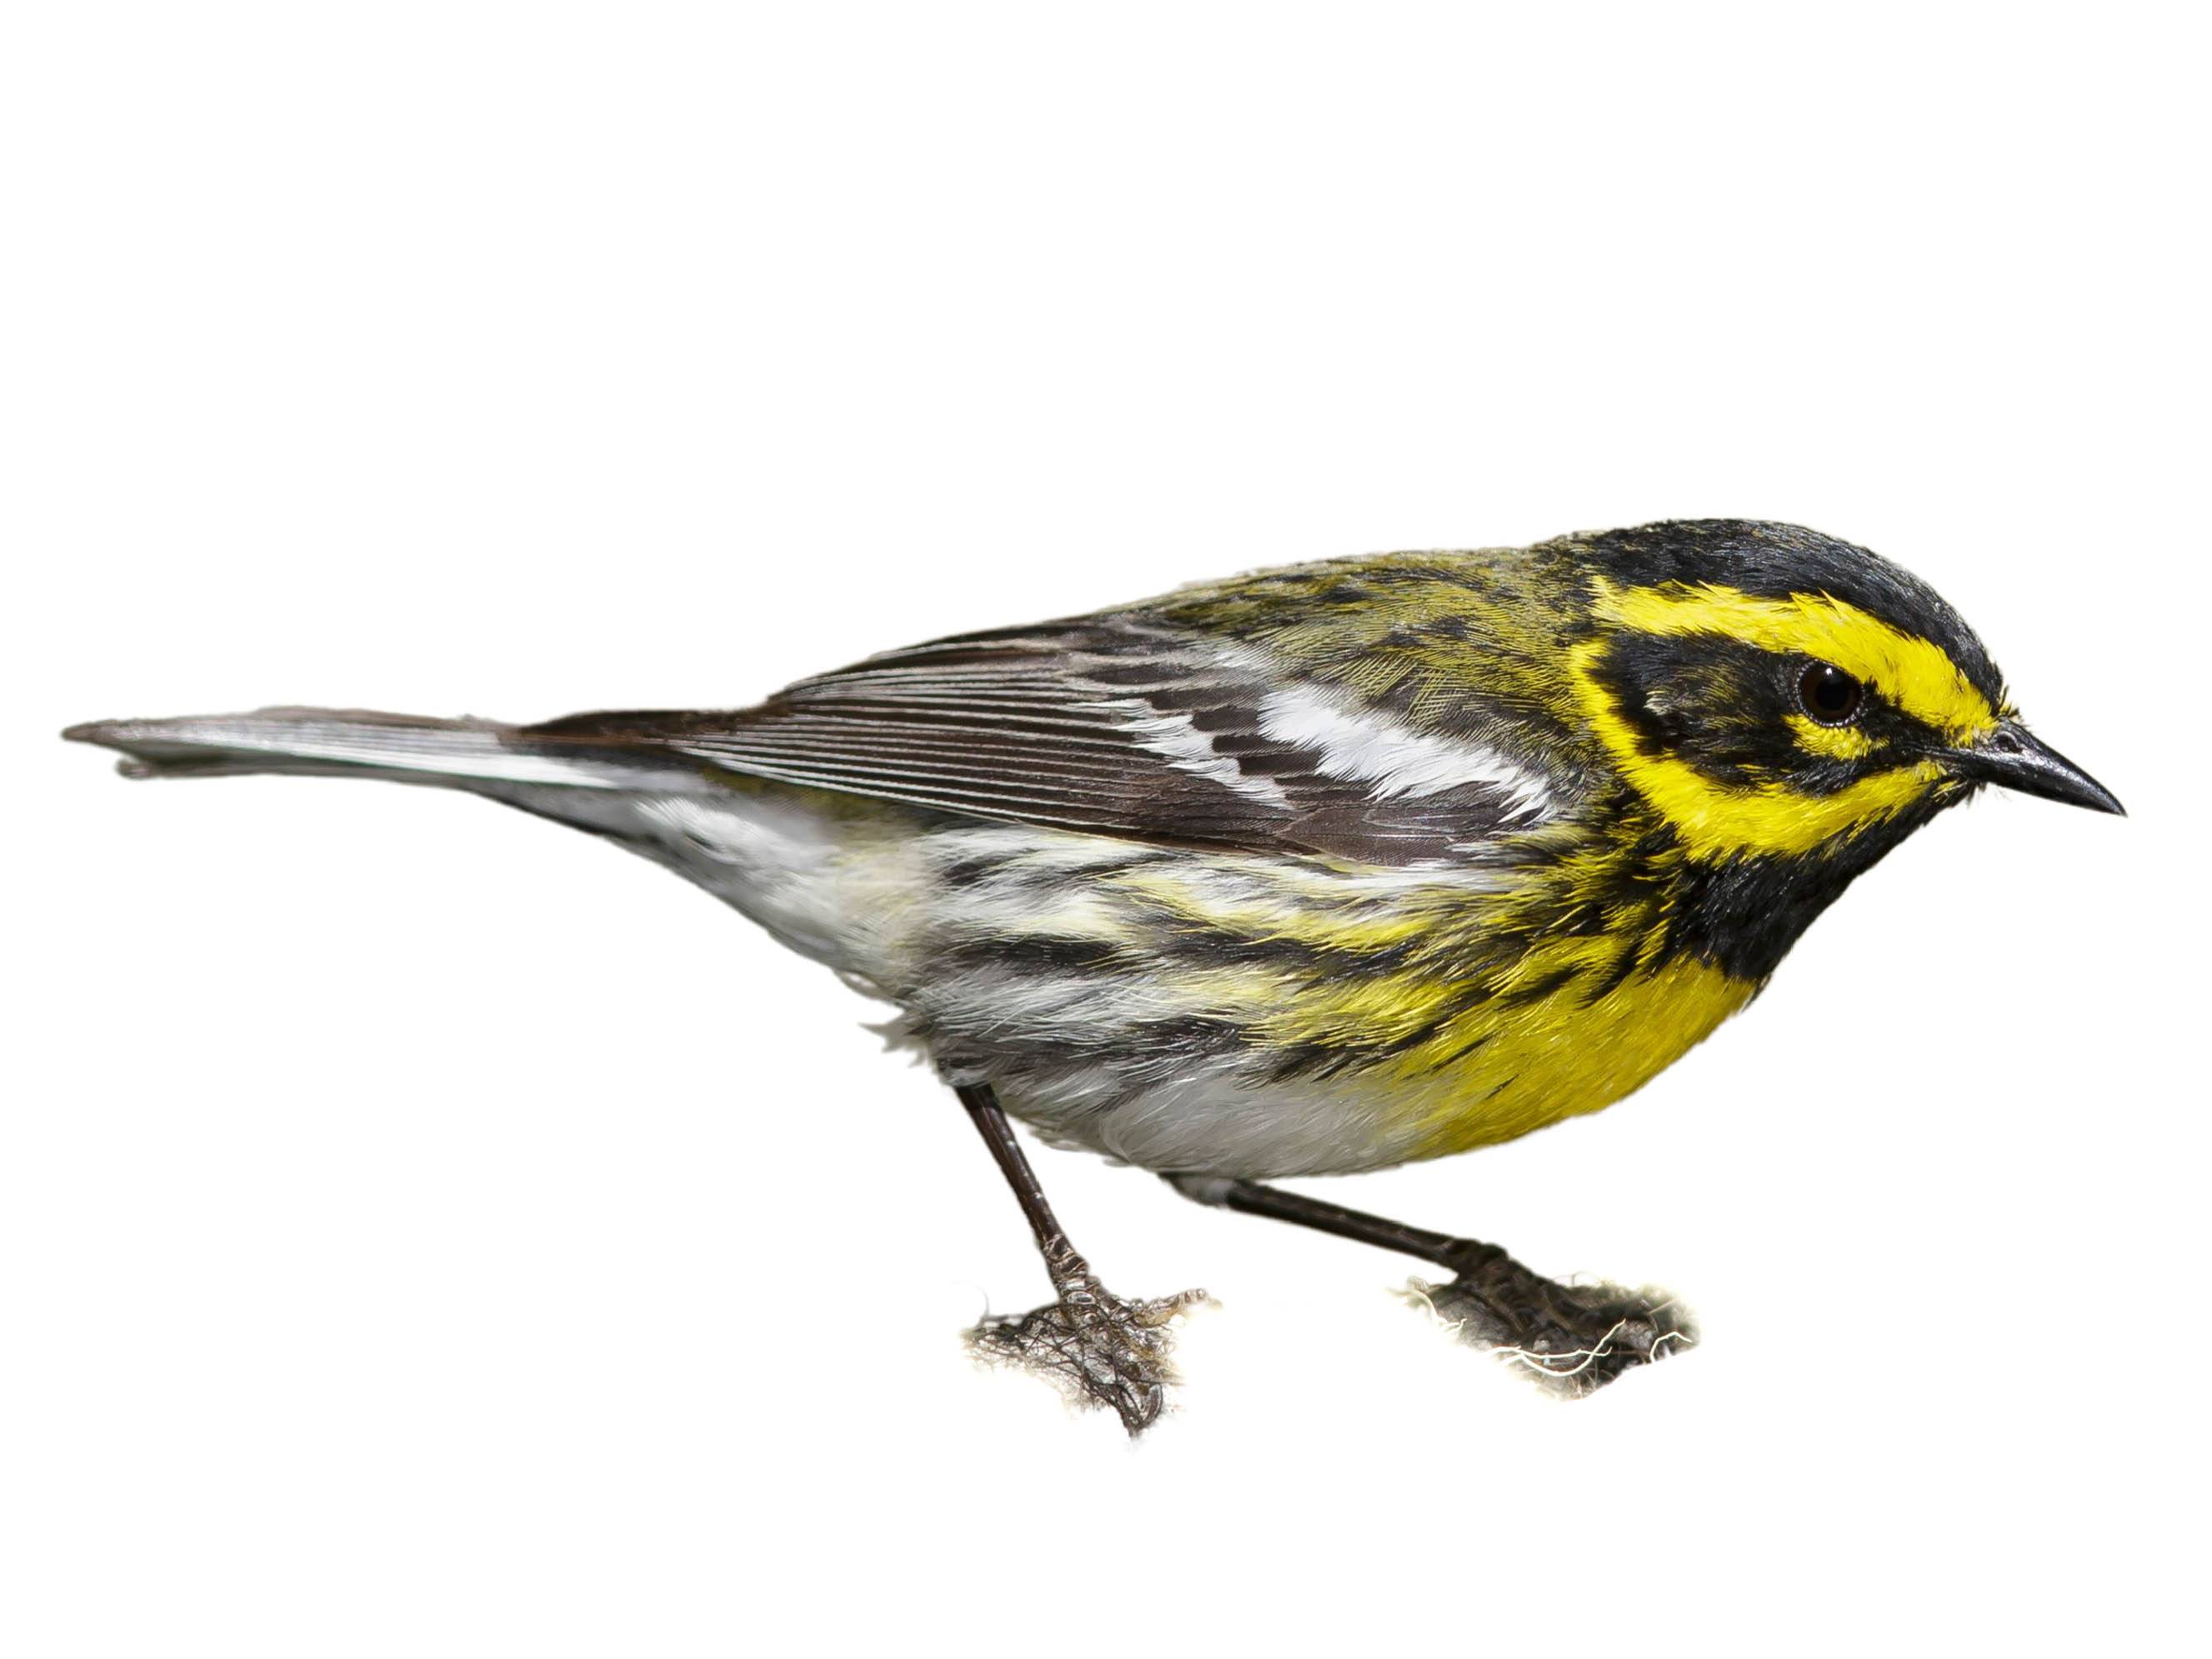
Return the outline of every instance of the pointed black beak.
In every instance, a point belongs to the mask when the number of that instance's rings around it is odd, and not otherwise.
[[[1991,732],[1968,746],[1951,750],[1948,758],[1953,769],[1963,777],[2096,811],[2124,816],[2124,809],[2116,797],[2082,769],[2033,736],[2016,719],[2002,720]]]

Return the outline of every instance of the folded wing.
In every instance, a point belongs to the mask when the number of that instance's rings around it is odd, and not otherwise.
[[[550,748],[612,742],[676,752],[743,775],[956,813],[1176,845],[1311,853],[1387,866],[1457,860],[1506,832],[1536,826],[1556,809],[1547,780],[1475,742],[1414,732],[1385,712],[1356,707],[1334,688],[1302,684],[1255,652],[1139,619],[1104,618],[953,638],[894,652],[795,684],[755,708],[728,713],[596,713],[520,729],[513,740]]]

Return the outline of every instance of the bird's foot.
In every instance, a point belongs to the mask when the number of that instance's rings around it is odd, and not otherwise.
[[[1176,1319],[1211,1302],[1202,1290],[1157,1299],[1133,1301],[1114,1296],[1079,1261],[1072,1270],[1054,1274],[1058,1300],[1021,1316],[988,1316],[966,1334],[971,1351],[983,1361],[1021,1366],[1056,1383],[1074,1404],[1113,1410],[1133,1439],[1158,1419],[1164,1407],[1168,1386],[1180,1380],[1170,1359]]]
[[[1607,1284],[1567,1285],[1537,1274],[1493,1245],[1469,1243],[1449,1261],[1455,1277],[1439,1285],[1415,1280],[1407,1292],[1408,1299],[1427,1306],[1468,1344],[1484,1349],[1531,1376],[1548,1390],[1571,1399],[1587,1395],[1632,1368],[1694,1345],[1698,1334],[1690,1311],[1663,1292],[1650,1288],[1634,1291]]]

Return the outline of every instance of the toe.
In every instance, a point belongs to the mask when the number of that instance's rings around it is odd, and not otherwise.
[[[1176,1380],[1170,1358],[1175,1318],[1209,1302],[1201,1291],[1133,1304],[1115,1297],[1088,1278],[1060,1285],[1061,1299],[1024,1316],[989,1317],[968,1334],[971,1351],[988,1362],[1019,1365],[1058,1384],[1074,1405],[1111,1409],[1133,1437],[1157,1421],[1165,1409],[1168,1386]]]

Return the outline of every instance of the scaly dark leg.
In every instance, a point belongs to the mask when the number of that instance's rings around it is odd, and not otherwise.
[[[1613,1285],[1568,1286],[1538,1275],[1495,1245],[1418,1229],[1343,1206],[1245,1181],[1209,1176],[1171,1176],[1170,1182],[1195,1201],[1299,1224],[1425,1260],[1451,1270],[1455,1277],[1443,1285],[1419,1285],[1418,1292],[1467,1342],[1513,1360],[1556,1390],[1573,1397],[1589,1394],[1636,1364],[1655,1361],[1674,1348],[1695,1343],[1695,1328],[1686,1310],[1654,1289],[1629,1291]]]
[[[1115,1410],[1133,1438],[1155,1420],[1164,1407],[1166,1386],[1177,1380],[1170,1359],[1174,1318],[1207,1300],[1203,1291],[1151,1301],[1128,1302],[1106,1291],[1061,1229],[994,1095],[987,1085],[963,1086],[956,1091],[1029,1219],[1058,1299],[1025,1315],[988,1316],[967,1334],[972,1348],[984,1358],[1021,1364],[1055,1381],[1076,1401]]]

